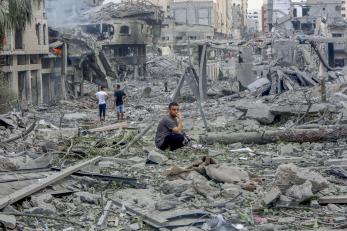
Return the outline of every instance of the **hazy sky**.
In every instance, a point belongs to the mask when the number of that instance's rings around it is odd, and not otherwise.
[[[263,5],[263,0],[248,0],[248,6],[249,4],[248,8],[251,9],[261,9],[262,3]]]

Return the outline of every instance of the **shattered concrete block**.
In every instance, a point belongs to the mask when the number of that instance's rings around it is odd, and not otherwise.
[[[75,197],[76,195],[80,200],[82,202],[92,204],[99,204],[99,202],[101,198],[101,196],[99,195],[92,194],[88,192],[79,192],[75,193]]]
[[[302,202],[307,200],[313,197],[314,195],[312,191],[312,184],[310,181],[306,181],[304,184],[300,185],[294,185],[286,191],[286,195],[295,199],[299,202]]]
[[[260,231],[276,231],[278,230],[276,226],[274,224],[270,223],[269,224],[265,224],[257,226],[257,229]]]
[[[11,215],[8,215],[0,214],[0,223],[4,224],[5,226],[6,227],[10,229],[14,229],[16,226],[16,220],[15,216]]]
[[[347,217],[341,216],[339,217],[332,218],[334,219],[332,220],[336,223],[342,223],[346,222],[347,218]]]
[[[267,105],[260,103],[256,103],[254,106],[254,107],[248,109],[246,114],[246,118],[248,118],[256,120],[262,124],[272,124],[274,120],[275,116],[270,112],[270,107],[267,106]]]
[[[225,198],[233,198],[240,194],[242,191],[241,186],[233,184],[229,184],[229,183],[227,184],[223,184],[222,189],[221,195]]]
[[[284,165],[280,165],[277,170],[275,175],[276,177],[275,184],[279,186],[284,193],[288,188],[289,188],[294,185],[301,185],[305,183],[306,181],[310,181],[312,184],[312,193],[316,193],[328,187],[329,185],[328,181],[322,176],[319,173],[302,168],[300,168],[293,164],[286,164]]]
[[[134,231],[142,229],[141,228],[140,224],[139,223],[136,223],[128,225],[125,229],[127,231]]]
[[[183,178],[186,180],[192,181],[194,184],[201,183],[205,183],[209,181],[204,177],[204,176],[199,173],[195,171],[191,171],[191,172]]]
[[[36,196],[32,196],[31,198],[31,202],[34,207],[44,208],[52,211],[56,211],[56,209],[54,205],[50,204],[52,202],[53,198],[54,197],[50,194],[41,194],[43,195]]]
[[[17,168],[17,167],[14,163],[9,160],[9,158],[1,157],[0,158],[0,171],[9,171],[16,170]]]
[[[151,96],[152,89],[149,87],[145,87],[142,94],[143,97],[148,98]]]
[[[179,193],[181,193],[185,191],[189,188],[191,187],[192,183],[191,181],[187,181],[179,179],[178,180],[170,181],[165,182],[162,187],[162,191],[166,194]]]
[[[266,193],[262,201],[263,201],[264,204],[268,206],[269,205],[273,203],[279,198],[281,194],[281,190],[277,187],[275,187],[277,186],[273,187],[270,191]]]
[[[293,153],[294,152],[294,148],[292,144],[288,144],[281,146],[280,153],[285,156],[285,155],[289,155]]]
[[[334,204],[328,204],[327,206],[330,211],[337,212],[341,212],[342,210],[340,207]]]
[[[284,195],[280,195],[280,196],[277,202],[276,203],[276,207],[289,207],[296,206],[298,203],[292,198]]]
[[[29,214],[33,214],[48,215],[48,216],[51,215],[55,214],[57,212],[54,206],[47,206],[45,207],[35,207],[25,210],[24,211],[24,212]]]
[[[159,153],[153,150],[151,150],[148,155],[148,160],[154,163],[159,164],[166,162],[169,159],[164,155]]]
[[[160,200],[162,201],[158,201],[155,205],[156,210],[161,211],[166,211],[176,208],[180,203],[178,201],[170,200]]]
[[[320,206],[319,202],[316,200],[311,200],[310,203],[310,207],[316,209],[318,209]]]
[[[294,223],[295,221],[295,217],[281,217],[280,219],[279,217],[278,223],[283,223],[285,224],[288,223],[286,224],[290,223]]]
[[[267,85],[270,85],[271,83],[268,79],[264,77],[265,78],[261,78],[248,85],[247,88],[252,92],[254,92],[263,87]]]
[[[229,166],[225,164],[221,165],[210,165],[206,167],[205,168],[207,175],[211,178],[217,181],[227,183],[236,183],[245,182],[249,180],[249,174],[241,168],[233,166]]]

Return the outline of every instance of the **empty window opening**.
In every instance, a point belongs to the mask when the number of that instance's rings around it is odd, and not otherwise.
[[[129,35],[130,34],[130,30],[129,26],[121,26],[120,29],[120,34],[124,34]]]
[[[41,26],[40,23],[36,24],[35,30],[36,28],[36,33],[38,44],[39,45],[41,45],[41,41],[40,30],[40,26]]]

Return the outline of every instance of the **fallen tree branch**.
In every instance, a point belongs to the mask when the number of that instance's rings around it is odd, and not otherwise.
[[[347,138],[347,125],[342,125],[338,126],[335,126],[331,128],[307,129],[296,129],[284,130],[266,131],[262,133],[258,132],[232,133],[211,133],[204,135],[200,137],[200,143],[211,144],[218,143],[225,144],[229,144],[236,143],[240,142],[244,144],[258,144],[275,143],[279,141],[304,143],[305,142],[335,141],[341,138]]]
[[[8,143],[12,142],[21,138],[23,138],[27,136],[29,134],[35,129],[37,122],[37,120],[35,120],[31,126],[25,131],[21,134],[17,136],[6,140],[1,142],[0,143]]]
[[[156,123],[153,121],[151,122],[150,122],[148,126],[141,132],[132,139],[120,153],[119,155],[121,155],[125,153],[125,152],[129,150],[129,148],[142,138],[154,125]]]

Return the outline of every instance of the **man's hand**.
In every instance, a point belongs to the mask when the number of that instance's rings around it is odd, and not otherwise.
[[[178,122],[182,122],[183,121],[183,117],[180,111],[179,113],[178,111],[177,116],[176,118]]]

